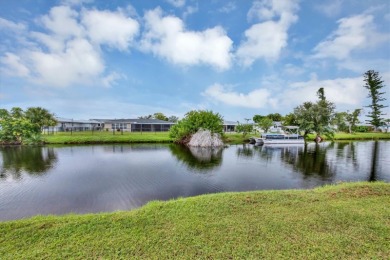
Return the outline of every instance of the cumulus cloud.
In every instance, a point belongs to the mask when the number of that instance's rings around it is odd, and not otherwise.
[[[313,79],[303,82],[297,82],[290,84],[288,88],[278,97],[279,103],[286,105],[296,106],[306,101],[313,101],[317,100],[316,92],[322,87],[324,88],[327,99],[335,103],[337,107],[353,107],[358,108],[367,94],[365,89],[363,87],[363,82],[362,77],[348,78],[340,78],[324,80],[319,80],[314,77]]]
[[[134,39],[134,38],[138,33],[139,29],[139,25],[137,21],[131,18],[126,16],[123,12],[119,11],[115,12],[107,11],[92,10],[88,10],[83,12],[82,22],[87,29],[87,34],[92,42],[99,44],[106,44],[112,47],[116,48],[120,50],[126,50]]]
[[[84,39],[76,39],[68,41],[63,52],[53,53],[47,53],[40,51],[31,51],[29,57],[33,68],[36,75],[34,81],[41,84],[52,86],[57,86],[62,87],[69,86],[76,83],[92,83],[93,79],[98,78],[103,73],[105,68],[104,63],[99,53],[90,42]]]
[[[280,56],[281,50],[287,46],[288,38],[288,30],[292,24],[296,22],[298,18],[295,13],[298,9],[298,1],[293,1],[264,0],[260,1],[255,1],[252,6],[247,15],[249,21],[257,20],[262,21],[253,25],[245,31],[245,39],[239,46],[236,55],[242,65],[249,66],[258,59],[264,59],[268,61],[276,60]]]
[[[321,42],[313,49],[314,53],[313,58],[332,58],[340,60],[344,60],[349,58],[352,52],[375,46],[389,39],[388,38],[380,34],[376,29],[373,21],[374,17],[368,14],[362,14],[338,20],[338,28],[329,36],[325,40]]]
[[[72,9],[68,6],[56,6],[51,9],[48,15],[44,15],[40,20],[44,27],[51,32],[53,37],[64,39],[68,39],[74,37],[81,37],[84,32],[84,28],[79,25],[78,21],[79,13]]]
[[[37,20],[43,29],[39,32],[35,31],[30,32],[28,36],[33,47],[26,47],[17,53],[6,53],[2,58],[2,70],[13,75],[26,78],[31,81],[39,84],[54,87],[65,87],[80,83],[107,86],[114,84],[120,77],[118,73],[107,71],[100,47],[105,45],[123,51],[129,48],[138,32],[139,26],[137,21],[125,15],[121,10],[115,11],[101,11],[93,9],[85,9],[79,12],[68,6],[55,6],[48,13]],[[21,25],[6,21],[0,21],[4,26],[24,29]]]
[[[223,28],[219,26],[201,31],[192,31],[186,30],[185,26],[182,20],[174,16],[166,16],[164,17],[160,8],[155,9],[145,13],[145,31],[141,40],[141,49],[146,52],[151,52],[155,55],[166,59],[174,64],[185,65],[207,64],[222,70],[230,68],[231,63],[231,58],[232,40],[226,34]]]
[[[256,89],[246,94],[236,92],[229,90],[229,88],[224,86],[220,84],[214,84],[206,89],[203,93],[204,96],[208,97],[226,104],[234,106],[252,108],[260,108],[264,107],[268,104],[268,100],[270,96],[270,92],[266,89]]]
[[[2,69],[3,72],[9,75],[23,77],[29,76],[30,72],[28,68],[24,65],[22,64],[21,59],[20,57],[12,53],[7,52],[1,59],[1,63],[4,65]]]

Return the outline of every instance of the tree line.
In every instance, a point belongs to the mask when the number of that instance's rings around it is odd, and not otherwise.
[[[299,126],[300,131],[302,131],[305,137],[311,133],[316,133],[318,137],[324,135],[329,138],[333,137],[335,130],[332,126],[336,126],[338,131],[347,132],[351,133],[355,131],[365,131],[368,129],[358,127],[359,117],[362,112],[362,108],[357,108],[352,111],[340,112],[335,111],[336,107],[334,103],[326,99],[324,88],[320,88],[317,92],[318,101],[314,102],[308,101],[294,108],[294,111],[284,116],[278,113],[273,113],[266,116],[256,115],[252,118],[255,124],[266,132],[271,128],[275,121],[280,121],[284,125]],[[377,71],[369,70],[364,75],[364,86],[369,92],[368,97],[372,102],[366,107],[370,109],[368,113],[366,122],[372,125],[375,131],[382,126],[390,124],[390,120],[383,118],[383,108],[388,107],[381,103],[386,100],[383,96],[384,92],[380,92],[384,86],[383,81]],[[254,124],[238,124],[237,131],[243,133],[244,137],[248,133],[253,131]]]
[[[5,143],[38,143],[42,142],[41,134],[44,127],[47,126],[55,126],[57,123],[55,116],[46,109],[39,107],[31,107],[25,110],[18,107],[14,107],[9,111],[5,109],[0,109],[0,142]]]

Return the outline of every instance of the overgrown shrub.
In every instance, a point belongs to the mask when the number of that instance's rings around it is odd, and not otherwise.
[[[176,125],[173,125],[170,129],[170,137],[172,138],[177,142],[185,142],[191,135],[195,133],[200,129],[210,130],[213,133],[223,134],[223,119],[221,115],[217,113],[213,113],[212,111],[204,110],[194,110],[187,113],[183,119],[178,121]]]

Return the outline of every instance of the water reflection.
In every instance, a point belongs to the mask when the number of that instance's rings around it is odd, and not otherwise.
[[[6,179],[10,177],[14,179],[21,179],[23,174],[26,173],[31,176],[39,176],[43,175],[47,173],[49,169],[53,168],[57,161],[57,155],[54,148],[46,147],[12,146],[4,146],[0,148],[2,163],[0,166],[0,179]]]
[[[334,181],[337,175],[344,174],[339,171],[344,170],[353,177],[354,174],[367,177],[358,179],[361,180],[374,181],[378,180],[378,168],[381,164],[378,159],[378,157],[383,157],[386,155],[380,155],[379,141],[374,142],[363,142],[359,143],[360,149],[356,149],[356,142],[334,142],[318,144],[307,144],[301,147],[284,147],[280,148],[280,157],[283,162],[293,167],[294,171],[301,173],[305,177],[319,177],[325,180]],[[270,148],[263,150],[269,153]],[[358,154],[358,150],[360,150],[360,155]]]
[[[272,146],[234,145],[221,149],[192,148],[171,144],[102,145],[49,147],[0,147],[0,220],[21,218],[38,214],[63,214],[71,212],[85,213],[134,209],[152,200],[163,200],[224,191],[245,191],[252,190],[309,188],[341,181],[354,181],[371,180],[390,181],[390,141],[345,142],[310,144],[299,146]]]
[[[195,170],[199,172],[204,173],[217,169],[222,164],[222,160],[223,148],[219,147],[213,148],[191,147],[180,145],[171,144],[169,147],[171,152],[178,160],[182,162],[191,170]]]
[[[241,146],[237,147],[236,153],[238,158],[239,157],[251,158],[255,155],[256,151],[254,148],[254,146],[249,144],[244,144]]]
[[[304,146],[296,147],[287,147],[281,148],[282,150],[280,156],[281,160],[285,163],[292,166],[294,170],[303,174],[304,178],[315,177],[319,177],[322,179],[331,180],[335,173],[334,169],[327,159],[327,147],[321,144],[305,144]]]
[[[378,158],[379,142],[377,141],[375,141],[372,148],[371,168],[369,179],[369,181],[376,181],[377,179],[377,172]]]

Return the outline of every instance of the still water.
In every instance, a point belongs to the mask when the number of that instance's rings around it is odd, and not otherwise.
[[[262,147],[250,145],[240,145],[219,149],[188,148],[171,144],[106,145],[51,147],[0,147],[0,220],[18,219],[39,214],[54,214],[103,212],[134,209],[141,206],[152,200],[167,200],[175,198],[227,191],[239,191],[277,189],[304,189],[342,181],[390,181],[390,141],[343,142],[315,144],[308,144],[304,146]]]

